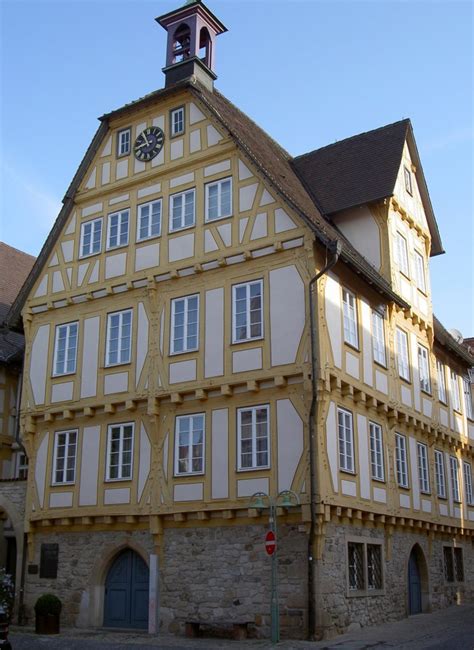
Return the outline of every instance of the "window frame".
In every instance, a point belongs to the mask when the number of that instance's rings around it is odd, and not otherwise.
[[[342,407],[337,407],[338,447],[338,461],[339,471],[352,474],[356,474],[354,446],[354,420],[352,412]],[[342,425],[340,421],[340,416],[349,416],[348,422],[351,424],[348,428],[345,422]],[[342,442],[345,450],[341,451],[341,446]],[[347,453],[348,445],[350,449],[350,455]],[[342,436],[341,435],[341,427],[343,427]],[[351,463],[346,463],[348,458]],[[347,437],[347,432],[349,433],[349,437]]]
[[[383,443],[383,431],[381,425],[373,421],[369,421],[369,447],[371,470],[371,478],[376,481],[385,482],[385,467]],[[379,462],[374,462],[374,456],[377,457],[377,454],[380,458]],[[373,447],[373,441],[378,448],[379,449]],[[374,466],[378,469],[374,473]],[[373,430],[377,435],[373,434]]]
[[[453,410],[461,414],[461,404],[460,400],[459,387],[458,374],[454,370],[450,369],[450,373],[451,393],[452,397],[451,404]]]
[[[54,440],[51,486],[68,485],[74,485],[76,480],[77,458],[77,454],[79,431],[78,429],[65,429],[65,430],[54,431]],[[64,462],[65,461],[62,471],[63,476],[63,480],[57,480],[58,445],[59,435],[66,435]],[[66,480],[68,468],[67,466],[68,452],[70,446],[74,446],[74,466],[72,470],[74,477],[72,480]],[[75,434],[75,439],[74,443],[70,443],[70,434]]]
[[[397,326],[396,331],[396,344],[397,362],[398,374],[400,378],[407,382],[411,383],[410,357],[408,341],[408,336],[407,332]],[[405,345],[401,347],[400,342],[402,339]],[[403,372],[406,366],[407,377]],[[400,352],[406,352],[406,358]],[[406,360],[406,364],[404,363]]]
[[[436,361],[437,370],[438,388],[438,399],[442,404],[447,405],[448,401],[446,384],[445,371],[445,365],[438,358]]]
[[[470,381],[468,377],[462,376],[462,382],[464,402],[464,408],[467,419],[474,420],[474,411],[472,402],[471,385]]]
[[[440,450],[434,449],[435,457],[435,474],[437,497],[441,499],[446,499],[447,496],[446,474],[444,452]]]
[[[169,115],[170,133],[170,137],[174,138],[179,136],[185,134],[186,128],[186,122],[185,124],[186,115],[185,104],[174,108],[170,110]],[[175,126],[174,115],[182,111],[182,130],[175,131]]]
[[[395,473],[397,486],[404,489],[410,489],[409,480],[409,464],[407,444],[407,440],[405,435],[397,432],[395,434]],[[403,441],[403,446],[398,445],[399,441]],[[403,475],[405,479],[403,483],[400,479]]]
[[[263,278],[261,278],[232,285],[232,344],[237,344],[264,339],[264,285]],[[245,300],[246,302],[246,338],[240,339],[236,338],[237,329],[236,322],[236,293],[238,288],[247,287]],[[250,286],[260,284],[260,319],[261,331],[260,335],[251,336],[251,305]]]
[[[205,223],[213,223],[220,220],[232,217],[233,215],[233,180],[232,175],[224,178],[209,182],[205,184],[205,210],[204,219]],[[209,213],[209,191],[212,186],[217,186],[218,190],[218,216],[214,218],[210,218]],[[222,214],[222,203],[221,205],[222,192],[221,188],[222,184],[230,181],[230,210],[229,214]]]
[[[396,233],[396,239],[397,261],[398,269],[405,277],[410,278],[410,270],[408,252],[408,245],[407,240],[404,235],[397,230]]]
[[[271,465],[271,417],[269,404],[262,404],[251,406],[239,407],[236,414],[237,420],[236,426],[237,432],[237,472],[256,471],[270,469]],[[267,444],[267,459],[268,461],[266,465],[259,465],[255,463],[257,457],[256,432],[256,412],[260,409],[265,409],[267,414],[267,430],[266,434]],[[245,411],[252,411],[252,467],[242,467],[242,413]]]
[[[449,455],[449,473],[451,486],[451,490],[452,498],[454,503],[461,503],[461,497],[459,475],[459,461],[455,456]]]
[[[106,247],[106,251],[114,250],[120,248],[128,246],[130,238],[130,208],[125,208],[125,209],[116,211],[108,214],[107,217],[107,228]],[[110,241],[112,224],[112,218],[118,217],[117,228],[117,244],[112,245]],[[120,244],[120,240],[122,236],[122,231],[121,229],[122,225],[121,216],[127,212],[126,242]]]
[[[52,377],[58,377],[76,374],[77,370],[77,358],[79,338],[79,321],[71,321],[73,322],[55,325],[55,336],[53,360]],[[67,328],[67,333],[66,337],[65,350],[64,369],[61,373],[56,371],[57,360],[59,337],[59,332],[61,328]],[[66,370],[68,360],[66,353],[68,349],[68,344],[70,337],[69,329],[75,325],[76,327],[76,343],[74,353],[74,369],[70,371]]]
[[[130,364],[132,359],[133,324],[133,308],[128,308],[128,309],[111,312],[107,314],[105,350],[105,363],[104,365],[106,368]],[[112,317],[116,315],[120,315],[119,332],[118,340],[121,341],[122,337],[123,321],[123,315],[130,312],[130,329],[129,352],[129,357],[127,361],[119,360],[116,362],[109,362],[110,350],[110,322]],[[120,348],[119,346],[118,352],[120,352]]]
[[[198,475],[205,475],[206,438],[206,415],[205,411],[200,413],[195,413],[179,415],[176,415],[175,420],[175,427],[174,431],[175,435],[174,458],[174,477]],[[179,445],[179,436],[178,423],[184,419],[190,419],[192,423],[197,417],[202,417],[202,444],[201,469],[197,470],[192,470],[185,472],[179,470],[179,460],[180,462],[179,451],[181,445]],[[193,456],[192,455],[193,440],[192,435],[194,432],[194,428],[189,427],[190,437],[188,446],[188,451],[191,455],[186,458],[187,462],[192,465]]]
[[[359,351],[359,338],[358,323],[357,302],[357,298],[354,293],[342,286],[343,319],[343,334],[344,342]],[[355,340],[349,340],[346,337],[346,329],[350,339],[352,338],[351,325],[353,325],[355,334]],[[348,302],[346,299],[346,295],[349,300]],[[353,305],[350,304],[352,299]],[[346,322],[348,326],[346,327]]]
[[[418,371],[419,380],[420,386],[420,390],[427,394],[431,395],[431,388],[430,365],[430,359],[429,350],[424,346],[419,343],[417,345]]]
[[[423,494],[431,494],[429,469],[428,450],[427,445],[423,443],[417,441],[417,464],[419,484],[420,492]]]
[[[385,337],[385,317],[376,310],[372,310],[372,349],[374,362],[387,369],[387,361]],[[377,356],[383,357],[383,361],[381,358],[377,358]]]
[[[472,468],[471,463],[467,461],[463,461],[463,474],[464,484],[466,499],[466,504],[469,506],[474,506],[474,492],[473,487]]]
[[[420,290],[423,294],[427,294],[426,284],[425,263],[424,256],[419,251],[415,249],[414,252],[415,281],[418,290]]]
[[[14,478],[21,480],[27,480],[28,476],[29,466],[29,459],[27,455],[21,451],[16,452],[15,465],[15,471]],[[23,462],[21,461],[23,456]]]
[[[198,351],[199,350],[200,336],[200,293],[196,293],[185,296],[182,296],[171,299],[171,304],[170,309],[171,313],[170,334],[170,355],[175,355]],[[197,320],[196,347],[187,347],[188,331],[188,304],[190,299],[197,298]],[[174,335],[176,311],[176,304],[181,301],[184,301],[185,306],[184,311],[184,322],[183,327],[184,331],[183,336],[183,346],[186,345],[182,350],[175,350],[175,339]]]
[[[121,129],[117,132],[116,143],[116,157],[121,158],[130,155],[131,151],[132,145],[131,127],[128,127]],[[125,153],[120,151],[121,147],[121,135],[127,133],[128,133],[128,149]]]
[[[405,189],[409,195],[413,197],[413,190],[412,175],[410,170],[409,170],[407,166],[404,166],[404,179]]]
[[[135,435],[135,422],[131,422],[117,423],[109,424],[107,428],[106,462],[106,471],[105,482],[133,481]],[[115,477],[110,477],[111,463],[111,438],[112,430],[118,428],[120,429],[119,448],[119,463],[117,467],[119,468],[119,476]],[[123,453],[124,429],[129,426],[131,427],[131,445],[130,452],[131,456],[130,463],[130,476],[123,476]]]
[[[360,537],[349,535],[345,538],[346,558],[346,577],[346,595],[349,597],[363,597],[381,595],[385,593],[385,568],[384,547],[383,540],[376,538]],[[360,587],[351,587],[351,574],[349,548],[352,545],[361,547],[363,585]],[[370,586],[369,565],[369,554],[368,547],[376,547],[379,549],[380,573],[380,578],[381,582],[380,586]]]
[[[169,195],[169,233],[179,232],[196,227],[196,188],[191,188]],[[174,200],[182,195],[183,201],[181,219],[181,225],[178,227],[173,227],[173,216]],[[184,222],[185,217],[186,195],[192,193],[193,197],[193,223],[186,225]]]
[[[153,239],[161,237],[162,230],[163,212],[163,201],[161,197],[160,198],[144,203],[137,205],[137,223],[136,242],[139,243]],[[153,204],[160,204],[159,230],[158,234],[150,234],[152,225],[151,218],[153,211]],[[146,237],[141,237],[141,232],[142,228],[141,223],[142,218],[141,211],[144,207],[149,207],[150,211],[148,227],[148,233]]]
[[[79,244],[79,253],[78,258],[82,259],[90,257],[101,254],[103,246],[102,242],[103,230],[103,223],[104,219],[102,216],[97,218],[88,220],[81,223],[80,239]],[[94,240],[94,233],[95,227],[93,224],[100,223],[100,232],[99,249],[95,251],[93,249],[91,252],[85,253],[83,252],[84,240],[84,231],[87,226],[90,225],[92,226],[91,237],[91,248]]]
[[[449,585],[464,584],[465,580],[464,567],[464,556],[463,549],[461,546],[446,544],[443,544],[443,570],[444,582]],[[446,561],[448,556],[449,557],[451,572],[452,570],[452,579],[450,579],[449,568]],[[459,578],[459,566],[461,570],[461,578]],[[459,555],[461,559],[461,561],[459,565]]]

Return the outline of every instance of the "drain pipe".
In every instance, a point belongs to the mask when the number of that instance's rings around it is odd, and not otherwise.
[[[317,515],[316,503],[320,501],[319,486],[316,463],[317,449],[316,428],[315,424],[317,417],[317,382],[319,378],[319,335],[316,326],[316,313],[318,309],[318,280],[330,270],[338,261],[343,246],[339,239],[327,245],[327,251],[331,252],[331,257],[324,267],[311,280],[308,287],[309,295],[310,323],[311,358],[312,380],[312,398],[308,423],[309,433],[310,475],[310,495],[311,523],[309,539],[309,564],[308,587],[309,596],[308,609],[308,627],[310,640],[316,640],[317,607],[316,588],[318,582],[316,573],[317,565],[315,557],[315,530]]]

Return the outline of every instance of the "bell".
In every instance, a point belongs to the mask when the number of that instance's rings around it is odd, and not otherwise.
[[[252,502],[252,507],[254,507],[256,509],[263,509],[265,508],[265,504],[263,499],[261,495],[256,495]]]
[[[285,492],[281,494],[282,498],[280,504],[279,504],[281,507],[288,508],[293,506],[292,496],[290,492],[286,491]]]

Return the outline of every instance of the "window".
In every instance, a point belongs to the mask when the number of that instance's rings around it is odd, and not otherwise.
[[[265,468],[269,466],[269,406],[265,405],[248,408],[242,408],[237,410],[238,452],[238,470]]]
[[[171,300],[171,354],[197,350],[198,348],[199,314],[199,295],[195,295]]]
[[[435,449],[435,473],[436,479],[437,493],[438,497],[442,498],[446,498],[446,487],[445,474],[444,459],[443,452]]]
[[[384,319],[382,315],[375,311],[372,311],[372,342],[374,361],[386,367],[385,337],[384,336]]]
[[[23,480],[27,479],[28,475],[28,458],[25,453],[20,452],[16,454],[16,467],[15,478]]]
[[[374,591],[383,589],[383,574],[382,551],[382,545],[378,543],[370,543],[350,541],[347,546],[348,550],[348,582],[349,592]]]
[[[352,413],[338,407],[338,430],[339,452],[339,462],[340,470],[351,472],[355,472],[354,464],[353,441],[353,420]]]
[[[406,332],[403,331],[397,328],[396,334],[397,344],[397,350],[398,368],[399,376],[405,380],[410,381],[410,371],[408,349],[408,340]]]
[[[465,407],[466,417],[470,419],[474,419],[473,416],[473,407],[472,402],[471,387],[470,382],[468,378],[462,377],[463,387],[464,401]]]
[[[140,205],[138,207],[137,241],[153,238],[161,235],[161,223],[162,201],[161,199],[152,202]]]
[[[170,196],[170,225],[169,227],[171,232],[182,229],[194,226],[195,222],[195,190],[193,189],[184,192]]]
[[[122,130],[118,132],[117,137],[117,157],[118,157],[130,154],[131,138],[131,129],[127,128]]]
[[[401,233],[397,232],[396,237],[396,257],[399,269],[404,275],[409,276],[409,267],[408,260],[407,243],[405,237]]]
[[[241,284],[233,286],[233,335],[232,339],[233,343],[263,338],[263,280],[257,280],[255,281]]]
[[[364,544],[360,543],[348,542],[348,563],[349,585],[349,590],[355,590],[360,591],[365,589],[364,568]]]
[[[81,224],[80,258],[96,254],[101,252],[102,244],[101,240],[102,234],[102,218],[100,218]]]
[[[382,557],[382,547],[378,544],[367,544],[367,586],[369,590],[379,590],[383,588]]]
[[[464,461],[463,465],[464,481],[466,497],[466,504],[471,506],[474,505],[473,485],[472,478],[472,468],[469,462]]]
[[[451,385],[452,401],[452,405],[453,409],[459,412],[461,411],[459,391],[458,378],[457,374],[453,371],[451,371]]]
[[[424,293],[426,293],[426,286],[424,264],[424,259],[422,255],[416,251],[414,252],[415,268],[415,274],[416,284],[418,288]]]
[[[120,312],[116,312],[108,315],[107,326],[106,349],[106,366],[129,363],[131,358],[131,340],[132,310],[128,310]]]
[[[457,458],[451,456],[449,457],[450,465],[450,472],[451,484],[453,500],[456,502],[460,502],[459,477],[459,467]]]
[[[400,487],[408,488],[408,468],[407,459],[406,438],[402,435],[397,432],[395,436],[396,446],[396,468],[397,482]]]
[[[418,344],[418,359],[419,375],[420,387],[424,392],[429,393],[431,392],[430,380],[429,365],[429,361],[428,350],[424,347]]]
[[[108,220],[107,249],[110,249],[126,245],[128,244],[129,232],[129,209],[110,214],[109,213]]]
[[[204,428],[205,418],[204,414],[193,415],[176,417],[175,428],[175,475],[199,473],[204,472]]]
[[[438,387],[438,395],[439,399],[442,403],[447,404],[447,398],[445,378],[445,369],[443,364],[437,359],[437,365]]]
[[[53,484],[74,483],[75,479],[76,456],[77,438],[77,431],[65,431],[61,432],[56,432],[55,437],[53,467]]]
[[[68,374],[76,373],[77,342],[78,336],[78,322],[61,325],[56,326],[53,371],[54,376]]]
[[[429,473],[428,464],[428,457],[427,446],[421,443],[417,443],[417,451],[418,471],[420,490],[423,493],[429,493],[430,491]]]
[[[410,170],[406,167],[404,167],[404,174],[405,188],[408,193],[412,196],[413,196],[412,183],[412,179]]]
[[[446,582],[464,582],[463,554],[462,549],[463,548],[457,547],[443,546],[444,572]]]
[[[457,582],[464,582],[463,557],[463,552],[461,548],[457,547],[453,548],[454,554],[454,568],[455,578]]]
[[[228,178],[211,183],[206,184],[205,189],[205,221],[212,221],[223,218],[228,217],[232,215],[232,178]]]
[[[358,344],[357,315],[356,310],[356,298],[352,293],[345,289],[343,289],[343,310],[344,332],[344,341],[357,348]]]
[[[382,428],[377,423],[369,422],[370,442],[371,472],[374,480],[384,481],[384,469],[383,446]]]
[[[184,106],[170,111],[170,119],[171,137],[173,137],[184,133],[185,129],[185,110]]]
[[[111,425],[108,428],[107,455],[107,463],[106,480],[127,480],[132,478],[133,449],[134,423],[125,423],[127,424]]]

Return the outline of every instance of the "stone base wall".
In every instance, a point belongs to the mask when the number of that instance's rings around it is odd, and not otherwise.
[[[7,544],[7,537],[14,537],[16,541],[16,570],[14,578],[15,580],[15,598],[13,614],[13,621],[17,620],[19,608],[21,576],[23,556],[24,534],[24,522],[25,504],[27,484],[26,480],[14,479],[16,480],[0,480],[0,511],[8,518],[0,523],[0,559],[3,565],[5,559]]]

